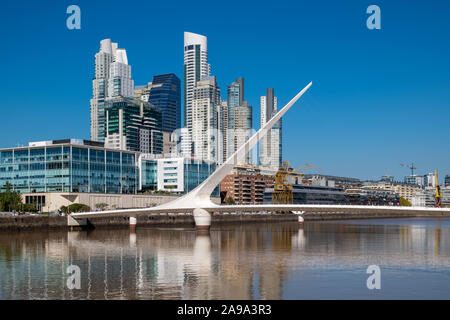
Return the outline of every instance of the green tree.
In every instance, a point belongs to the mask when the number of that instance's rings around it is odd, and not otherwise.
[[[3,211],[7,211],[18,210],[21,208],[22,204],[22,198],[19,192],[13,191],[11,191],[11,184],[8,182],[6,182],[5,187],[5,192],[4,192],[0,194],[0,210]]]
[[[406,199],[402,197],[400,197],[400,206],[411,206],[411,202]]]
[[[31,204],[23,204],[22,209],[25,212],[36,212],[38,211],[35,203]]]
[[[225,199],[225,204],[230,205],[235,205],[236,203],[234,199],[232,199],[234,198],[230,196]]]
[[[101,210],[103,210],[108,207],[108,204],[104,203],[98,203],[94,206],[98,209]]]
[[[73,212],[86,212],[91,211],[91,208],[88,206],[84,204],[77,203],[73,203],[67,207],[68,211],[72,213]]]

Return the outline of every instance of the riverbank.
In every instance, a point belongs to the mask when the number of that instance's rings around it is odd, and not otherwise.
[[[0,230],[18,231],[25,230],[40,230],[71,229],[67,224],[67,217],[59,216],[2,216],[0,219]],[[294,222],[298,221],[298,216],[290,214],[213,214],[212,219],[212,225],[239,223],[264,222]],[[175,227],[195,228],[194,220],[192,215],[173,215],[161,214],[153,215],[141,215],[137,217],[137,227],[143,227],[147,226],[156,227]],[[125,216],[118,216],[116,217],[92,218],[88,220],[88,228],[129,228],[129,217]]]
[[[317,210],[305,212],[303,216],[305,222],[312,221],[335,220],[364,219],[399,218],[427,217],[429,218],[450,217],[450,213],[433,211],[434,212],[414,211],[403,212],[384,210],[377,211],[360,209],[358,212],[321,212]],[[0,216],[0,230],[20,231],[25,230],[68,230],[72,227],[67,226],[67,217],[63,216],[24,216]],[[212,228],[216,225],[249,223],[262,222],[298,222],[298,216],[293,214],[212,214]],[[137,217],[137,227],[174,227],[195,228],[194,220],[192,215],[178,214],[166,215],[168,214],[148,215],[141,215]],[[87,228],[129,228],[129,217],[125,216],[118,216],[116,217],[105,217],[89,218]]]

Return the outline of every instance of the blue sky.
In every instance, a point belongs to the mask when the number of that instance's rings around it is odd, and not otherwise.
[[[245,78],[245,97],[253,107],[254,127],[259,129],[259,99],[267,87],[274,87],[280,105],[284,105],[311,80],[314,86],[283,118],[283,158],[295,165],[311,162],[322,168],[322,173],[377,180],[383,174],[393,174],[398,180],[410,172],[399,164],[415,162],[418,173],[424,174],[438,168],[441,178],[450,172],[450,150],[448,141],[450,136],[450,25],[448,21],[450,1],[378,1],[345,0],[335,1],[151,1],[77,1],[2,1],[0,16],[1,51],[0,104],[1,112],[0,147],[9,147],[33,141],[71,137],[89,139],[89,100],[92,94],[92,79],[94,75],[94,57],[101,39],[110,38],[126,49],[136,85],[145,84],[156,74],[175,72],[182,80],[183,60],[183,30],[208,36],[208,51],[212,74],[216,76],[225,99],[226,86],[240,76]],[[66,7],[75,3],[81,7],[81,30],[67,30],[66,25]],[[381,30],[369,30],[366,26],[366,7],[376,3],[381,9]]]

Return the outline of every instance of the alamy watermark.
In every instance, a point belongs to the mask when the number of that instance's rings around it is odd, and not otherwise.
[[[81,289],[81,271],[79,266],[73,265],[69,265],[66,270],[66,273],[70,274],[66,282],[67,288],[71,290],[76,289]]]
[[[71,5],[67,7],[66,13],[71,15],[68,18],[67,16],[66,25],[69,30],[79,29],[77,30],[81,29],[81,10],[79,6],[75,5]]]
[[[367,14],[371,14],[367,19],[366,24],[368,29],[370,30],[377,29],[377,30],[381,29],[381,10],[379,6],[375,5],[371,5],[367,8],[366,12]]]
[[[379,266],[377,265],[369,265],[366,271],[367,274],[371,274],[368,278],[366,284],[368,289],[370,290],[377,289],[381,289],[381,270]]]

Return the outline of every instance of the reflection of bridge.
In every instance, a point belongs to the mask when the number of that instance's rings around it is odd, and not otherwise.
[[[303,221],[302,214],[306,210],[318,209],[323,212],[333,212],[345,210],[358,210],[365,209],[379,212],[387,208],[390,210],[407,211],[412,209],[401,207],[377,207],[357,206],[299,205],[252,205],[220,206],[213,203],[210,198],[211,193],[222,180],[233,168],[237,163],[242,162],[247,154],[267,133],[308,89],[312,85],[312,81],[302,90],[257,132],[245,143],[204,181],[192,191],[185,195],[168,203],[154,207],[141,209],[129,209],[82,213],[73,213],[68,219],[70,224],[77,224],[80,219],[115,216],[122,215],[130,217],[130,226],[135,226],[137,221],[136,216],[144,214],[173,213],[193,213],[196,227],[200,229],[204,228],[208,229],[211,223],[211,213],[218,212],[242,211],[247,212],[270,211],[293,211],[299,213],[299,221]],[[433,210],[428,208],[415,208],[415,210]],[[434,210],[447,211],[450,213],[450,209],[434,209]]]

